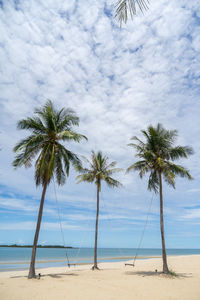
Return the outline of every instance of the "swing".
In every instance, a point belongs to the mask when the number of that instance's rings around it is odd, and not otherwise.
[[[130,266],[134,267],[135,265],[135,263],[139,253],[139,249],[140,250],[144,235],[148,222],[150,212],[152,204],[153,199],[153,195],[152,195],[149,208],[147,212],[147,215],[143,230],[141,236],[136,252],[133,262],[134,263],[125,263],[125,266]]]
[[[70,269],[70,266],[76,266],[76,263],[72,264],[71,262],[70,264],[69,257],[67,251],[64,235],[63,231],[62,224],[58,202],[56,191],[54,177],[53,179],[54,185],[54,189],[56,201],[56,203],[58,214],[60,229],[63,242],[63,245],[66,249],[66,251],[67,265]],[[135,256],[133,260],[133,263],[125,263],[125,266],[135,266],[135,263],[139,253],[139,249],[140,250],[144,235],[148,222],[150,212],[152,204],[153,199],[153,195],[152,195],[149,208],[147,212],[147,215],[143,230],[141,236]],[[75,255],[76,259],[80,250],[80,246],[77,251],[78,252],[76,256]],[[104,207],[105,207],[104,199],[103,201]],[[117,248],[120,250],[122,249]],[[103,196],[102,198],[103,199]]]
[[[76,256],[75,254],[74,259],[75,263],[70,263],[69,257],[67,251],[65,240],[62,224],[61,215],[60,216],[60,211],[58,203],[57,193],[56,192],[56,188],[54,178],[53,176],[54,190],[56,202],[56,204],[58,216],[60,228],[63,244],[64,248],[65,246],[66,251],[66,255],[67,261],[66,265],[70,268],[70,266],[74,266],[75,267],[78,263],[78,258],[82,245],[82,244],[84,241],[84,236],[83,234],[80,242],[80,246],[77,249]],[[87,224],[88,226],[89,219],[87,220]]]
[[[60,211],[58,203],[57,195],[56,191],[54,178],[53,177],[54,187],[54,191],[56,200],[56,204],[58,215],[60,228],[63,244],[63,245],[66,250],[67,265],[70,269],[70,266],[74,265],[74,266],[77,264],[71,264],[69,260],[69,256],[68,255],[66,246],[65,239],[63,231],[61,218],[60,213]]]

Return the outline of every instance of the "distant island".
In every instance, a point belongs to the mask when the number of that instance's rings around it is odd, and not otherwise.
[[[65,248],[69,249],[70,247],[70,249],[75,248],[70,246],[54,245],[38,245],[37,248]],[[0,245],[0,247],[10,247],[25,248],[32,248],[32,245],[21,245],[14,244],[10,245]]]

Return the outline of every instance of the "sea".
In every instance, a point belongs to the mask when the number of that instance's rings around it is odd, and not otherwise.
[[[60,248],[37,248],[36,265],[36,269],[51,267],[68,266],[68,262],[72,268],[74,265],[85,264],[89,264],[93,262],[94,249],[90,248],[72,248],[68,249]],[[139,253],[136,248],[98,248],[98,262],[128,261],[135,258],[136,253],[138,254],[137,259],[148,259],[152,257],[159,257],[162,253],[161,249],[139,249]],[[32,248],[28,248],[0,247],[0,271],[19,270],[24,270],[28,268],[30,261]],[[200,254],[200,249],[167,249],[167,254],[175,256],[176,255],[195,255]]]

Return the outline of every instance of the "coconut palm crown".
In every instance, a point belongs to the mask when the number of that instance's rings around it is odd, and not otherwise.
[[[159,173],[161,172],[165,181],[175,189],[175,180],[176,176],[185,177],[188,179],[192,179],[192,177],[187,169],[180,165],[175,164],[172,162],[180,158],[186,158],[193,153],[193,149],[188,146],[173,146],[174,143],[177,137],[177,130],[172,130],[170,131],[163,128],[161,124],[158,124],[157,127],[149,126],[147,131],[143,130],[141,131],[147,142],[144,142],[135,136],[131,138],[137,142],[128,144],[128,146],[134,147],[137,153],[136,157],[142,159],[137,162],[131,165],[127,170],[128,172],[132,170],[139,171],[139,176],[142,178],[146,173],[150,172],[148,184],[148,188],[150,191],[153,190],[157,193],[159,190]]]
[[[69,173],[70,164],[77,168],[81,163],[78,156],[63,146],[61,142],[66,142],[73,141],[78,142],[82,139],[88,139],[83,135],[79,134],[74,131],[72,127],[79,125],[79,119],[71,109],[66,109],[56,110],[49,99],[42,108],[36,109],[33,117],[29,117],[26,119],[20,120],[17,125],[18,129],[27,130],[31,131],[31,135],[19,142],[14,148],[14,152],[16,152],[16,156],[13,165],[16,168],[23,166],[27,167],[31,167],[33,160],[35,160],[35,178],[36,186],[42,185],[43,187],[34,240],[28,278],[35,278],[35,261],[37,244],[41,222],[44,202],[47,187],[55,176],[58,185],[63,185]]]
[[[148,9],[148,5],[149,1],[147,0],[118,0],[118,1],[116,5],[115,17],[117,18],[120,23],[120,27],[124,21],[124,23],[126,23],[128,19],[128,13],[132,19],[137,13],[137,7],[136,9],[137,5],[139,9],[141,12]]]
[[[45,184],[49,184],[54,175],[59,185],[64,185],[66,178],[69,174],[70,162],[75,167],[81,164],[77,155],[73,153],[62,145],[61,141],[66,142],[73,141],[78,142],[82,139],[88,139],[83,135],[79,134],[72,130],[72,126],[79,126],[79,118],[77,117],[72,109],[62,109],[58,111],[55,109],[52,102],[49,99],[41,109],[35,109],[35,117],[29,117],[18,122],[17,127],[19,129],[28,130],[32,132],[32,134],[18,143],[14,148],[14,150],[17,154],[13,162],[13,166],[16,168],[23,166],[27,167],[31,167],[32,163],[36,156],[37,156],[35,164],[35,179],[36,185]]]
[[[111,175],[118,172],[122,170],[122,169],[114,167],[116,166],[116,162],[114,161],[110,163],[108,162],[108,158],[107,156],[103,156],[102,152],[100,151],[96,154],[93,150],[92,152],[91,161],[85,158],[85,159],[89,165],[89,168],[85,168],[81,167],[78,168],[80,173],[82,173],[81,175],[77,176],[78,182],[78,183],[83,182],[95,183],[97,187],[97,202],[96,219],[95,236],[94,257],[94,265],[91,269],[98,269],[97,262],[97,249],[98,229],[99,207],[99,194],[101,189],[101,185],[102,181],[105,181],[108,186],[111,187],[119,187],[123,185],[118,181],[111,177]]]
[[[82,166],[78,167],[79,172],[83,174],[77,176],[78,182],[79,183],[85,181],[92,183],[93,181],[99,188],[99,192],[101,189],[101,184],[102,180],[106,182],[109,187],[119,187],[123,185],[118,181],[112,178],[111,175],[118,172],[122,170],[121,168],[115,168],[116,164],[115,160],[114,162],[108,163],[108,158],[107,156],[103,156],[102,152],[100,150],[96,155],[94,151],[92,151],[91,159],[92,158],[91,163],[88,159],[84,158],[89,165],[91,169],[80,167]]]
[[[162,125],[158,123],[157,127],[149,126],[147,130],[143,130],[141,131],[145,141],[143,141],[135,136],[131,138],[136,142],[128,145],[136,149],[136,155],[140,160],[130,166],[127,170],[128,172],[132,170],[138,171],[141,178],[146,174],[150,172],[148,183],[148,189],[160,193],[160,217],[161,233],[162,245],[163,267],[163,273],[169,273],[167,262],[165,244],[164,232],[163,209],[162,181],[163,177],[164,181],[175,189],[175,180],[177,176],[184,177],[190,180],[193,179],[189,172],[189,170],[178,164],[175,164],[174,161],[181,158],[186,158],[193,153],[193,149],[188,146],[174,146],[177,136],[177,130],[168,130],[164,129]]]

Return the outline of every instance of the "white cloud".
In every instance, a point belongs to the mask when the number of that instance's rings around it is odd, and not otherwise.
[[[197,219],[198,222],[200,218],[200,208],[194,208],[196,209],[188,210],[187,210],[186,214],[182,217],[185,219]]]
[[[191,191],[197,191],[199,184],[199,154],[200,145],[198,137],[200,133],[199,110],[200,63],[199,44],[199,0],[189,2],[185,0],[181,3],[167,0],[153,1],[145,15],[136,18],[121,29],[114,18],[109,17],[104,13],[105,1],[56,1],[48,0],[44,3],[37,3],[33,0],[20,2],[21,9],[16,10],[11,2],[5,0],[4,9],[0,9],[0,84],[1,92],[0,99],[1,115],[0,124],[1,128],[0,141],[1,153],[0,180],[4,192],[13,191],[13,196],[8,199],[2,195],[1,208],[21,210],[33,213],[37,210],[36,199],[40,199],[41,189],[35,190],[33,169],[13,171],[11,164],[14,156],[12,149],[16,142],[27,133],[16,131],[16,122],[21,118],[31,115],[35,107],[43,104],[47,98],[52,99],[58,107],[69,106],[75,109],[80,118],[80,126],[78,130],[88,136],[89,141],[78,145],[72,144],[68,147],[80,154],[90,156],[90,149],[101,150],[113,160],[117,160],[119,166],[125,169],[135,160],[133,151],[126,146],[131,136],[140,134],[140,130],[161,121],[166,128],[177,128],[180,136],[178,143],[193,145],[196,154],[188,160],[180,162],[190,169],[195,181],[186,183],[185,179],[178,180],[176,192],[167,192],[169,214],[173,215],[173,209],[182,209],[186,203],[199,203],[198,199],[193,196]],[[106,190],[108,210],[112,212],[113,220],[122,210],[122,216],[129,216],[130,211],[134,220],[146,214],[146,201],[151,197],[146,191],[146,181],[141,181],[136,173],[125,175],[123,173],[118,176],[126,188],[119,190]],[[95,210],[95,187],[84,184],[78,185],[74,184],[75,174],[71,172],[72,177],[59,191],[59,198],[65,210],[70,206],[76,216],[77,210],[86,208]],[[47,195],[47,215],[53,215],[52,203],[54,198],[51,186]],[[113,10],[113,1],[107,1],[107,9]],[[23,200],[27,196],[32,197],[30,202]],[[157,214],[157,202],[152,209]],[[23,201],[14,195],[20,193]],[[189,190],[187,197],[182,194]],[[172,203],[171,198],[179,199]]]
[[[199,193],[200,191],[200,189],[198,188],[193,188],[195,189],[190,189],[186,192],[191,193]]]
[[[31,222],[28,221],[24,222],[6,223],[0,224],[0,229],[3,230],[35,230],[35,222]],[[41,228],[41,230],[50,230],[50,231],[54,230],[58,231],[60,228],[58,223],[50,222],[43,222]],[[63,222],[63,229],[76,230],[81,230],[81,227],[73,225],[65,224],[67,223]]]

